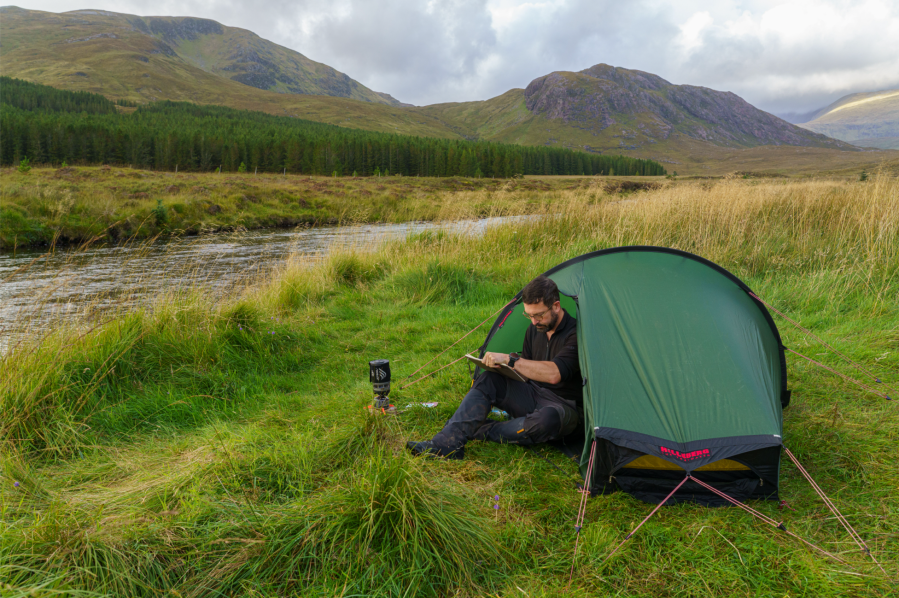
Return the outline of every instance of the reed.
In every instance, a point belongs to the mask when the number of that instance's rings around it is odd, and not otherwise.
[[[533,276],[570,257],[606,247],[635,244],[671,246],[701,255],[731,270],[759,294],[895,385],[899,382],[899,181],[880,173],[867,181],[690,181],[624,196],[588,183],[558,192],[532,216],[485,229],[473,222],[455,224],[455,232],[425,232],[371,246],[335,246],[322,257],[296,256],[217,295],[207,287],[175,288],[145,304],[125,302],[102,321],[73,323],[10,348],[0,360],[0,581],[5,595],[185,595],[580,596],[584,595],[883,596],[895,590],[858,552],[790,464],[781,470],[787,509],[766,503],[753,506],[850,561],[850,568],[835,566],[735,510],[683,505],[664,509],[609,563],[603,558],[649,509],[623,493],[589,501],[574,582],[567,588],[574,538],[577,469],[558,454],[544,453],[562,472],[518,447],[472,443],[463,462],[436,462],[410,458],[402,448],[404,440],[430,437],[452,413],[469,380],[460,365],[390,395],[402,413],[385,419],[368,416],[367,360],[387,356],[401,379],[492,313]],[[785,412],[785,442],[854,522],[893,577],[899,566],[895,404],[862,392],[829,374],[789,360],[793,402]],[[785,344],[845,371],[838,358],[779,320]],[[489,205],[503,189],[473,191],[458,210],[447,204],[443,218],[471,217],[470,206]],[[474,335],[434,365],[441,365],[478,346],[484,334]],[[476,215],[508,213],[500,203]],[[439,401],[433,410],[414,406],[422,401]]]

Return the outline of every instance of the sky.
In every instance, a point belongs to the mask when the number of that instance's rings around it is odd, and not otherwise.
[[[89,8],[149,16],[195,16],[246,29],[343,72],[372,89],[416,105],[489,99],[554,71],[578,71],[599,63],[651,72],[673,83],[699,85],[722,91],[732,91],[763,110],[780,115],[810,112],[850,93],[899,88],[899,3],[895,0],[714,0],[291,0],[249,1],[245,0],[85,0],[83,5],[67,0],[32,0],[15,3],[22,8],[59,12]]]

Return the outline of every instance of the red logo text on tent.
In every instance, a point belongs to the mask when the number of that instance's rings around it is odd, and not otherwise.
[[[669,456],[684,461],[689,461],[709,456],[711,452],[707,449],[702,449],[685,453],[669,449],[664,447],[660,447],[660,450],[663,455]]]

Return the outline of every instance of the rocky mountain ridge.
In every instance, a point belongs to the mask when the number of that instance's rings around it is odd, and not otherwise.
[[[691,85],[675,85],[654,74],[599,64],[579,72],[555,72],[532,81],[524,91],[525,106],[533,113],[601,131],[617,124],[632,126],[650,142],[667,139],[675,130],[691,138],[727,147],[751,147],[759,145],[791,145],[825,147],[847,147],[843,143],[803,129],[756,108],[735,94]]]

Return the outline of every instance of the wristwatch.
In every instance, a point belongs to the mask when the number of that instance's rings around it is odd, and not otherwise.
[[[509,360],[508,365],[510,368],[514,368],[515,363],[522,357],[516,353],[510,353],[509,356]]]

